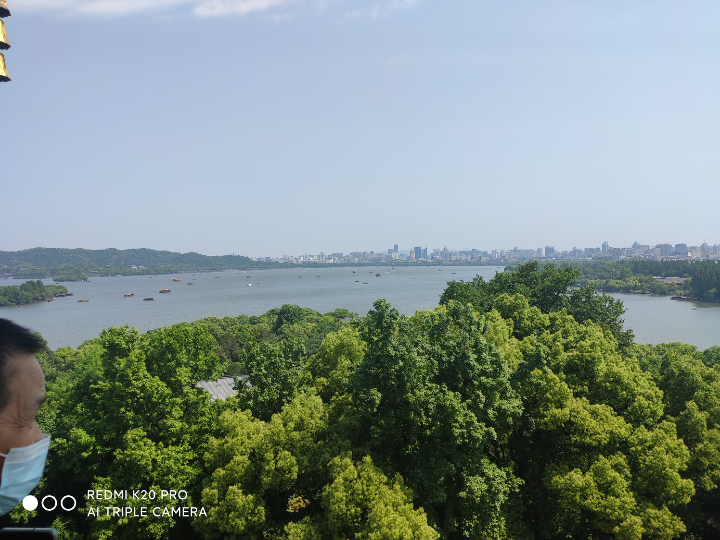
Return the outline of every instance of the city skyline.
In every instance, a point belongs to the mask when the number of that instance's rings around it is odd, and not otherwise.
[[[480,249],[474,248],[451,249],[446,246],[442,248],[433,248],[414,246],[408,249],[400,249],[398,243],[384,250],[364,250],[345,252],[321,252],[311,253],[307,252],[296,255],[266,256],[252,257],[258,260],[281,262],[351,262],[381,260],[390,262],[396,260],[412,261],[417,260],[499,260],[512,259],[522,261],[534,259],[552,259],[573,260],[596,259],[623,259],[635,257],[691,260],[696,259],[720,259],[720,245],[703,242],[698,245],[683,243],[640,244],[636,241],[628,247],[616,247],[611,245],[609,241],[604,241],[600,247],[561,249],[548,245],[543,248]]]

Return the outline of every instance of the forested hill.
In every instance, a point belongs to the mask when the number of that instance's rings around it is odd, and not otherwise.
[[[198,271],[234,268],[254,268],[270,266],[274,264],[254,261],[247,257],[238,255],[210,256],[192,252],[183,254],[174,252],[148,249],[130,249],[126,250],[110,249],[100,250],[53,248],[34,248],[15,252],[0,251],[0,267],[7,267],[0,270],[0,274],[11,274],[15,277],[28,278],[50,277],[55,275],[78,274],[90,274],[99,275],[158,272]],[[130,269],[133,265],[146,267],[134,272]]]

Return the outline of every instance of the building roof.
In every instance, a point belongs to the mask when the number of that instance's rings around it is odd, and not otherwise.
[[[220,400],[224,400],[237,394],[239,392],[234,389],[235,383],[235,378],[231,376],[224,376],[215,381],[199,381],[196,385],[196,387],[204,389],[211,394],[211,401]],[[244,376],[240,378],[245,378]]]

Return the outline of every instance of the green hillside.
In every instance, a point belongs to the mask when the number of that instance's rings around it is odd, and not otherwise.
[[[35,248],[16,252],[0,251],[0,274],[9,275],[18,278],[38,278],[65,275],[101,275],[163,273],[186,271],[204,271],[234,268],[254,268],[275,266],[273,263],[256,262],[247,257],[238,255],[210,256],[192,252],[183,254],[174,252],[148,249],[137,249],[119,250],[115,248],[100,250],[54,248]],[[132,269],[133,266],[145,268]]]

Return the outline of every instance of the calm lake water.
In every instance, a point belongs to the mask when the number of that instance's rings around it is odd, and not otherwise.
[[[114,325],[130,324],[142,331],[212,316],[258,315],[286,303],[312,308],[323,313],[342,307],[361,314],[367,313],[376,299],[384,298],[405,314],[435,307],[448,281],[455,279],[471,280],[477,273],[487,279],[492,278],[501,267],[408,267],[392,269],[388,267],[362,268],[281,269],[246,272],[231,271],[210,273],[92,278],[90,283],[65,283],[74,296],[25,306],[0,308],[0,317],[7,318],[41,333],[53,349],[63,346],[77,347],[83,341],[97,336],[102,329]],[[696,345],[702,349],[720,343],[720,304],[711,304],[671,301],[669,297],[623,294],[613,294],[626,305],[625,324],[634,330],[637,341],[644,343],[679,341]],[[21,284],[26,280],[1,280],[1,286]],[[159,294],[160,288],[171,288],[170,294]],[[154,302],[143,301],[143,297],[154,297]],[[182,282],[172,282],[173,276],[182,278]],[[90,302],[78,303],[79,298],[88,298]],[[135,293],[134,297],[124,298],[124,293]]]

